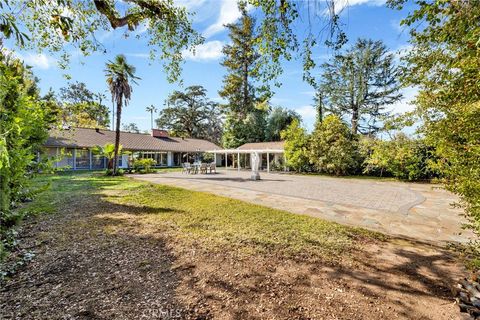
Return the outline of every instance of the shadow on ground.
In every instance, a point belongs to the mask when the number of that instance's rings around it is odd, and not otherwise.
[[[385,244],[368,244],[365,249],[354,254],[352,259],[340,259],[335,263],[289,259],[277,255],[241,254],[234,250],[210,251],[200,246],[188,248],[165,235],[161,229],[147,228],[139,221],[146,215],[172,212],[171,208],[159,208],[115,204],[94,193],[93,189],[64,204],[56,214],[29,221],[24,228],[22,240],[24,246],[37,246],[35,259],[2,287],[0,294],[1,307],[4,318],[38,319],[243,319],[389,319],[397,318],[420,319],[450,319],[459,318],[448,287],[456,280],[458,268],[450,253],[442,248],[399,240]],[[111,182],[97,183],[96,188],[112,186]]]

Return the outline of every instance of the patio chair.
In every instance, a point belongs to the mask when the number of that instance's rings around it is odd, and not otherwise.
[[[199,167],[200,171],[200,173],[205,173],[206,175],[207,171],[207,167],[208,169],[207,163],[201,163]]]
[[[186,162],[188,163],[182,163],[182,169],[183,167],[182,173],[186,173],[187,174],[191,173],[192,169],[191,165],[189,164],[191,163]]]
[[[216,173],[216,164],[217,163],[213,162],[211,164],[210,162],[209,168],[211,174],[213,172]]]

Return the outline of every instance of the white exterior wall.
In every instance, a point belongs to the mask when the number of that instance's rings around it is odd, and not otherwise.
[[[222,157],[223,157],[225,156],[220,153],[217,153],[216,156],[216,164],[217,166],[221,166],[222,164]]]
[[[120,156],[122,157],[122,166],[119,166],[119,168],[128,168],[128,165],[129,155],[124,155]]]
[[[168,167],[172,167],[173,165],[173,153],[169,151],[167,154],[167,165]]]

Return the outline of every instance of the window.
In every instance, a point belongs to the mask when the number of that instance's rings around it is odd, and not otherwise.
[[[168,154],[166,153],[161,153],[160,156],[161,154],[161,158],[160,165],[163,166],[167,166],[168,164]]]
[[[106,158],[102,156],[98,155],[92,155],[92,169],[104,169],[105,167],[106,162]]]
[[[134,159],[152,159],[156,162],[154,166],[167,166],[168,164],[168,157],[166,152],[140,152],[134,154]]]
[[[90,167],[90,161],[89,150],[85,149],[76,149],[75,151],[75,155],[76,169],[89,169]]]
[[[71,168],[72,170],[74,167],[73,159],[73,155],[75,151],[75,149],[66,149],[64,153],[64,157],[62,161],[62,166],[67,166]]]
[[[182,154],[180,153],[173,153],[173,165],[176,166],[181,166],[182,160],[181,160],[182,158]]]

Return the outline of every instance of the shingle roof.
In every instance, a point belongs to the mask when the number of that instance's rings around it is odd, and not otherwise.
[[[237,149],[242,150],[283,150],[284,148],[284,141],[278,141],[274,142],[266,142],[248,143],[244,144],[237,148]]]
[[[222,148],[211,142],[201,139],[169,137],[161,138],[153,137],[149,134],[132,133],[126,132],[120,132],[120,143],[125,150],[165,151],[186,152],[195,152],[209,150],[221,150]],[[94,129],[84,128],[74,128],[67,130],[54,130],[50,131],[50,135],[44,146],[71,148],[91,148],[99,145],[102,146],[108,143],[114,143],[115,139],[115,131],[99,129],[98,132]]]

